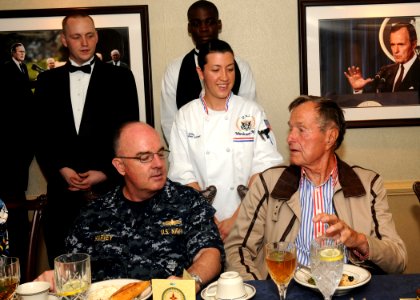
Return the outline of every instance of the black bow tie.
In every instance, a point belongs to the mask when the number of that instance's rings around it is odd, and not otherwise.
[[[70,64],[69,69],[70,73],[71,72],[81,71],[86,73],[89,74],[91,73],[91,66],[90,64],[81,66],[80,67],[76,66]]]

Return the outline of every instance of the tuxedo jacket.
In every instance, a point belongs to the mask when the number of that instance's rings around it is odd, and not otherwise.
[[[405,70],[406,74],[398,90],[395,90],[395,92],[402,91],[418,91],[420,88],[420,60],[416,59],[415,61],[408,71]],[[381,92],[392,92],[393,86],[397,72],[398,72],[399,64],[393,64],[382,67],[378,73],[386,81],[383,83],[379,83],[379,88]]]
[[[2,164],[0,170],[0,198],[3,191],[13,192],[26,190],[28,182],[28,169],[34,155],[33,140],[34,134],[33,130],[34,126],[32,117],[33,115],[33,95],[26,65],[22,65],[25,71],[23,74],[19,68],[12,59],[4,64],[0,66],[0,80],[1,84],[0,93],[0,156],[2,160]]]
[[[119,68],[96,60],[91,76],[87,92],[81,121],[78,134],[75,126],[70,95],[69,62],[65,65],[39,74],[35,94],[39,125],[38,132],[40,136],[37,147],[36,156],[38,162],[47,179],[48,184],[65,184],[64,180],[59,173],[60,168],[69,167],[78,172],[84,172],[90,170],[98,170],[103,172],[110,178],[114,177],[116,173],[112,164],[113,153],[112,142],[116,129],[124,122],[135,120],[139,120],[139,112],[137,92],[135,81],[131,71],[123,68]]]

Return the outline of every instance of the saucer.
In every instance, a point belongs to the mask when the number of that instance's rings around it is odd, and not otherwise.
[[[237,298],[234,300],[246,300],[250,299],[255,295],[256,291],[255,287],[246,283],[244,283],[246,294],[244,297]],[[210,296],[206,296],[206,293],[207,289],[217,286],[217,281],[211,284],[201,292],[201,298],[204,300],[216,300],[216,297]]]

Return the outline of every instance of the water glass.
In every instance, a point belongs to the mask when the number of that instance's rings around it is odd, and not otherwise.
[[[83,300],[87,298],[87,293],[91,284],[91,274],[90,257],[88,254],[80,253],[71,253],[67,254],[64,254],[54,259],[54,277],[57,294],[62,300]]]
[[[323,295],[326,300],[331,299],[342,277],[344,258],[344,245],[332,238],[324,236],[320,236],[311,242],[311,252],[310,256],[311,260],[311,273],[317,287]]]

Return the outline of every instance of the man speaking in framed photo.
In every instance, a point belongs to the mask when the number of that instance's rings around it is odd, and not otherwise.
[[[384,66],[377,72],[374,78],[363,78],[361,68],[354,66],[349,67],[347,72],[343,72],[349,83],[353,89],[354,93],[360,93],[368,89],[368,85],[373,85],[377,92],[389,92],[412,91],[418,91],[420,86],[420,62],[416,52],[417,44],[417,36],[415,28],[412,23],[405,23],[401,22],[392,25],[390,33],[390,45],[394,62],[396,63]]]

